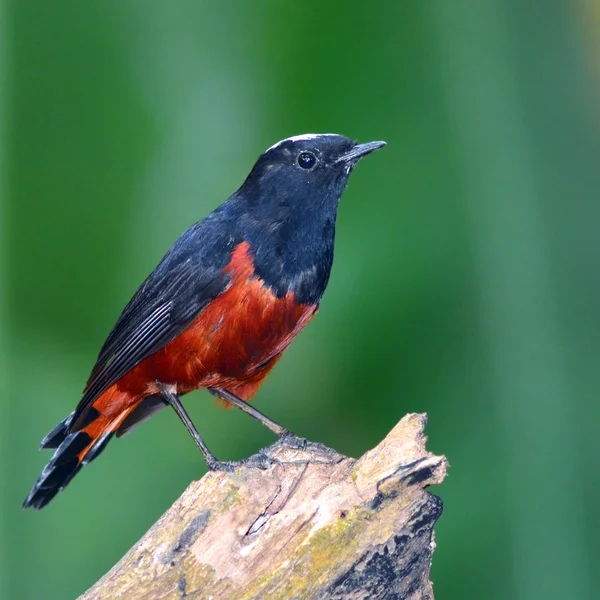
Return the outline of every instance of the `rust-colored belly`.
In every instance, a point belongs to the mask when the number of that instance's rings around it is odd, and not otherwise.
[[[187,329],[163,348],[140,363],[117,384],[120,391],[139,398],[157,392],[156,382],[175,384],[180,393],[206,387],[223,387],[247,399],[253,395],[268,372],[299,331],[308,323],[318,308],[314,305],[296,304],[293,291],[278,299],[256,276],[246,243],[238,245],[226,270],[232,274],[229,288],[208,305]]]

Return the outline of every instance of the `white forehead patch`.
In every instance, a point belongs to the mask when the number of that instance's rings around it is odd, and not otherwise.
[[[268,148],[267,152],[278,147],[284,143],[287,142],[308,141],[317,139],[323,137],[332,136],[336,136],[336,134],[322,134],[308,133],[289,137],[280,141]]]

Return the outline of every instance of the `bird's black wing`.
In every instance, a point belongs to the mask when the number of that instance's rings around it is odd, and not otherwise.
[[[103,346],[90,376],[82,398],[71,418],[70,429],[76,429],[84,423],[88,409],[101,394],[143,360],[165,346],[189,326],[209,303],[227,289],[230,276],[223,271],[229,261],[235,240],[230,236],[225,236],[219,227],[210,227],[211,222],[206,219],[186,231],[175,243],[161,262],[145,281],[125,308]]]

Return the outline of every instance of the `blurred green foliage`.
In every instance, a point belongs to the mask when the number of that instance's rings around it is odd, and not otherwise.
[[[378,442],[406,411],[428,411],[430,449],[448,456],[452,466],[447,482],[433,491],[444,499],[445,511],[437,526],[433,578],[439,599],[535,599],[592,597],[592,564],[599,555],[600,456],[597,445],[600,416],[599,256],[600,168],[598,4],[592,0],[458,0],[339,2],[255,0],[251,2],[55,1],[10,0],[0,7],[0,69],[1,297],[0,378],[2,477],[0,503],[0,597],[50,600],[76,597],[114,564],[206,466],[175,415],[166,411],[111,447],[42,512],[22,512],[19,506],[50,454],[37,452],[38,441],[75,406],[99,347],[127,300],[180,232],[214,208],[238,186],[261,151],[280,138],[308,131],[343,133],[361,141],[384,138],[390,145],[358,167],[341,204],[333,275],[318,317],[293,345],[257,396],[256,406],[300,434],[356,457]],[[207,393],[197,392],[186,401],[193,418],[219,458],[241,458],[273,440],[269,433],[239,412],[218,410]]]

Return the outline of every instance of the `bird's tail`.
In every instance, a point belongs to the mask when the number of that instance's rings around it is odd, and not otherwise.
[[[23,504],[23,508],[41,509],[49,503],[59,491],[63,490],[84,465],[88,464],[98,456],[106,446],[123,421],[136,406],[135,404],[117,416],[111,418],[104,415],[92,406],[88,410],[85,420],[77,431],[72,431],[71,428],[75,412],[71,414],[55,427],[41,442],[41,448],[55,449],[54,454],[42,472]]]

